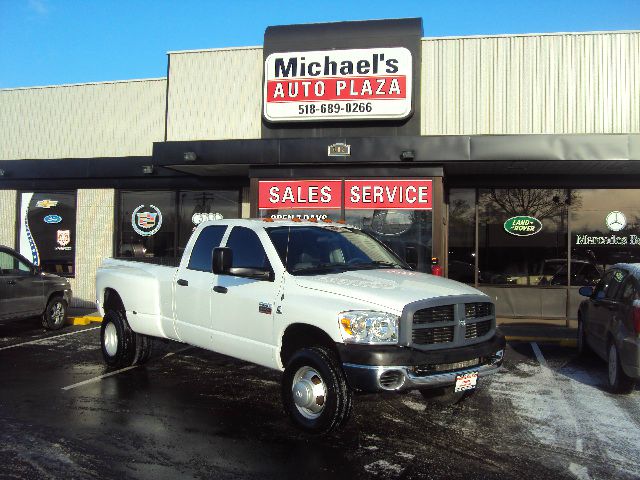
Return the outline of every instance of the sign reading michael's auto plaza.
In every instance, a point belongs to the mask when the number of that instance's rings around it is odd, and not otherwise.
[[[273,53],[265,60],[264,101],[264,117],[271,122],[296,121],[386,119],[403,119],[411,114],[412,58],[409,50],[403,47]]]

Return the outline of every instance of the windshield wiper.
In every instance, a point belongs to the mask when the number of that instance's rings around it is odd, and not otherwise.
[[[382,261],[369,261],[371,262],[366,262],[347,264],[349,269],[365,269],[386,268],[402,268],[401,266],[395,263]]]

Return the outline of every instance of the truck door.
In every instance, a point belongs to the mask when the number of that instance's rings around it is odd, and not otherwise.
[[[228,275],[218,275],[212,306],[215,350],[252,362],[272,367],[274,359],[273,318],[278,285],[273,279],[267,280]],[[232,268],[272,269],[259,236],[252,230],[244,227],[234,226],[225,245],[233,251],[233,261]]]
[[[176,278],[175,293],[175,312],[174,317],[176,332],[181,341],[206,348],[211,348],[211,303],[213,295],[214,277],[212,270],[212,255],[213,249],[219,246],[227,228],[227,225],[212,225],[204,228],[200,233],[192,249],[188,262],[182,262]]]

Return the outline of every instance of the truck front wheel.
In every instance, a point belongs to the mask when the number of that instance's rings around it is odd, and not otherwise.
[[[282,385],[282,397],[285,410],[297,426],[310,433],[321,434],[327,433],[345,424],[350,414],[352,405],[352,393],[347,384],[345,376],[334,354],[326,348],[320,347],[299,349],[292,357],[284,371]]]
[[[115,310],[109,310],[104,316],[101,327],[101,347],[104,360],[108,366],[116,368],[122,368],[130,366],[134,364],[136,355],[135,334],[131,329],[123,313]]]

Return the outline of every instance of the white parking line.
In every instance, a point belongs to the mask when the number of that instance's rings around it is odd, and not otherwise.
[[[0,348],[0,351],[15,348],[26,345],[35,344],[57,338],[73,335],[98,329],[101,327],[95,327],[68,333],[54,336],[51,336],[30,341],[12,345]]]
[[[569,471],[579,480],[591,480],[592,476],[591,478],[589,474],[587,468],[581,465],[573,463],[570,463],[569,467]]]
[[[548,367],[548,365],[537,343],[533,342],[529,342],[537,359],[541,366],[549,368]]]
[[[542,375],[545,380],[545,384],[552,389],[561,387],[555,378],[553,372],[549,367],[547,362],[539,346],[536,342],[530,342],[531,347],[542,370]],[[564,409],[565,413],[564,417],[569,424],[571,424],[572,428],[575,433],[575,450],[579,453],[583,453],[583,439],[579,437],[580,433],[577,421],[566,399],[559,395],[560,403],[556,406],[560,409]],[[569,466],[569,471],[579,480],[591,480],[588,469],[582,465],[572,462]]]
[[[88,384],[96,382],[100,380],[129,370],[134,369],[138,367],[138,365],[133,365],[135,366],[131,366],[104,374],[84,381],[73,384],[69,386],[62,387],[62,390],[68,390]]]
[[[134,365],[117,370],[98,376],[89,379],[67,386],[61,388],[62,390],[67,391],[74,388],[97,382],[101,380],[115,375],[124,372],[134,369],[141,365]],[[192,348],[191,345],[176,351],[168,353],[160,359],[164,359]]]

